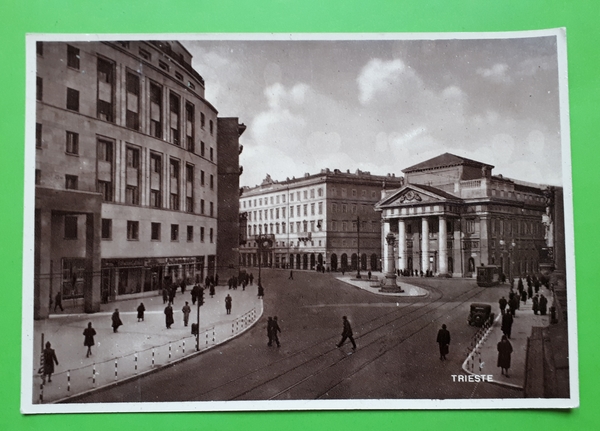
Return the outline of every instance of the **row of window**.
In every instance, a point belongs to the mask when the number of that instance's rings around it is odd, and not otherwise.
[[[242,204],[243,208],[248,208],[266,205],[275,205],[286,202],[286,195],[284,194],[274,196],[244,200]],[[299,191],[290,193],[290,202],[294,201],[294,196],[297,201],[301,201],[303,196],[304,200],[315,198],[315,189]],[[316,189],[317,197],[323,197],[323,188]],[[341,197],[347,197],[347,188],[341,188]],[[360,190],[361,197],[367,198],[368,190]],[[358,189],[352,189],[351,192],[352,197],[358,197]],[[337,196],[337,188],[331,187],[332,196]],[[371,198],[377,198],[377,194],[375,190],[371,190]]]
[[[186,145],[187,150],[195,153],[195,105],[185,100],[185,118],[181,119],[181,96],[168,89],[168,116],[165,122],[163,111],[164,95],[167,93],[160,84],[151,81],[149,87],[149,134],[159,139],[165,138],[170,142],[178,146]],[[116,80],[116,67],[113,61],[97,57],[97,118],[114,124],[116,116],[115,92]],[[135,130],[140,130],[141,94],[140,76],[136,72],[130,70],[126,71],[126,122],[125,127]],[[78,90],[67,87],[66,108],[72,111],[79,112],[80,106],[80,94]],[[79,69],[80,65],[79,49],[67,44],[67,66],[74,69]],[[40,76],[36,79],[36,97],[38,101],[43,101],[43,80]],[[200,112],[200,128],[205,130],[206,118],[205,113]],[[210,135],[215,134],[215,125],[212,119],[208,121]],[[168,121],[168,137],[163,137],[163,129]],[[205,143],[201,141],[200,155],[204,157],[204,151]],[[185,139],[180,135],[185,124]],[[210,159],[213,160],[213,149],[210,148]]]
[[[139,221],[127,221],[127,240],[135,241],[139,239]],[[113,238],[112,219],[108,219],[102,218],[102,227],[101,238],[105,240],[110,240]],[[151,241],[162,241],[162,223],[158,222],[151,222],[150,227],[150,237]],[[180,237],[180,231],[179,224],[170,224],[170,241],[179,241]],[[71,236],[67,236],[67,218],[74,218],[76,227],[76,216],[65,216],[65,239],[77,239],[76,232],[73,238],[73,228],[71,224],[70,231]],[[187,242],[194,242],[194,226],[188,225],[186,231]],[[200,234],[199,238],[200,242],[205,242],[205,228],[200,226]],[[214,243],[214,229],[209,227],[209,235],[208,242]]]
[[[306,245],[315,246],[315,241],[311,240],[307,241],[290,241],[287,246],[292,247],[296,246],[300,246],[302,244]],[[277,241],[274,243],[274,247],[286,247],[286,242],[284,241]],[[257,243],[255,242],[250,242],[245,245],[246,248],[255,248],[257,247]],[[322,240],[318,240],[318,246],[321,247],[322,245]]]

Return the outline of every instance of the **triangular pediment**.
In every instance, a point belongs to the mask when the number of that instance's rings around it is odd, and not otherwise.
[[[459,201],[460,199],[449,194],[441,190],[438,190],[430,186],[422,186],[414,184],[408,184],[396,190],[379,202],[376,206],[376,208],[384,208],[404,206],[410,206],[431,203],[454,201]]]

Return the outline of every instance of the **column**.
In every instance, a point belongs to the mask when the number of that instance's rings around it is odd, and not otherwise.
[[[443,277],[448,275],[448,269],[447,264],[448,260],[447,239],[447,228],[446,219],[444,216],[440,216],[439,219],[438,242],[438,268],[439,270],[438,275]]]
[[[403,219],[398,219],[398,228],[399,232],[398,237],[398,261],[399,263],[398,268],[402,271],[406,269],[407,267],[406,238],[405,222]]]
[[[390,273],[392,265],[391,259],[393,258],[389,251],[390,249],[386,241],[386,237],[390,232],[391,228],[390,227],[390,219],[384,219],[383,222],[382,243],[383,253],[383,270],[384,274]]]
[[[429,227],[427,218],[423,216],[422,221],[422,230],[421,253],[421,270],[424,272],[429,269]]]

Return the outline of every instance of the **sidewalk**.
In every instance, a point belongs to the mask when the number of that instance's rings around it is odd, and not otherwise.
[[[33,403],[40,403],[40,378],[37,374],[43,333],[45,342],[50,341],[60,363],[55,368],[51,383],[46,383],[43,389],[43,403],[53,402],[124,380],[146,372],[150,372],[196,353],[196,338],[191,333],[191,325],[196,322],[197,308],[191,302],[191,285],[183,295],[179,289],[173,303],[174,322],[170,330],[166,328],[162,295],[117,301],[101,305],[101,311],[93,314],[68,314],[68,308],[64,313],[52,314],[49,319],[34,322],[34,338]],[[263,311],[262,300],[257,297],[257,284],[247,286],[244,292],[240,286],[237,290],[229,290],[227,286],[217,286],[214,299],[205,291],[205,303],[200,309],[200,351],[221,344],[245,331],[259,319]],[[89,321],[97,332],[91,358],[86,358],[83,332]],[[118,308],[123,325],[114,334],[111,324],[111,314]],[[192,310],[188,326],[184,326],[182,308],[187,300]],[[141,301],[146,308],[144,322],[138,322],[136,310]],[[232,298],[232,314],[226,315],[224,299],[228,293]]]
[[[542,327],[549,326],[550,316],[549,310],[552,305],[552,292],[542,286],[538,293],[543,294],[549,300],[546,315],[534,314],[532,308],[532,300],[528,299],[526,303],[520,302],[520,309],[516,311],[516,315],[513,323],[510,340],[513,350],[511,357],[511,366],[508,371],[509,377],[502,374],[501,369],[497,367],[497,359],[498,355],[497,344],[501,339],[503,334],[501,330],[501,317],[498,304],[493,304],[492,312],[496,313],[495,321],[476,345],[463,364],[463,370],[469,374],[492,375],[494,383],[517,389],[523,389],[525,378],[525,366],[527,350],[527,340],[531,333],[531,328],[537,326]]]
[[[369,280],[366,274],[363,274],[361,279],[357,279],[351,274],[340,276],[336,276],[337,279],[341,281],[372,293],[383,296],[388,296],[399,297],[403,296],[416,297],[420,297],[429,295],[428,291],[420,287],[407,283],[406,280],[410,280],[410,277],[397,277],[396,284],[404,291],[396,293],[380,292],[380,284],[379,280],[384,276],[379,272],[372,274],[371,280]]]

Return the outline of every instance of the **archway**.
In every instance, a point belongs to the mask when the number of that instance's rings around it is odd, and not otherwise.
[[[331,256],[331,267],[332,271],[337,271],[338,263],[337,255],[334,252]]]
[[[296,256],[296,269],[300,269],[301,267],[301,256],[302,255],[298,254]]]
[[[372,254],[370,260],[371,271],[377,271],[378,267],[378,259],[376,254]]]
[[[362,271],[363,270],[366,271],[367,269],[367,255],[363,253],[361,256],[360,266]]]
[[[322,253],[319,253],[317,257],[317,261],[319,265],[322,265],[323,263],[323,257]]]
[[[316,262],[315,255],[313,252],[310,256],[310,269],[313,270],[315,269],[315,264]]]
[[[303,266],[302,268],[306,270],[307,268],[308,270],[308,256],[307,254],[303,254],[302,258],[303,260]]]
[[[356,253],[353,253],[351,257],[351,268],[353,271],[357,269],[358,267],[358,257]]]
[[[348,269],[348,258],[346,253],[345,253],[341,255],[341,267],[342,271],[347,271]]]

